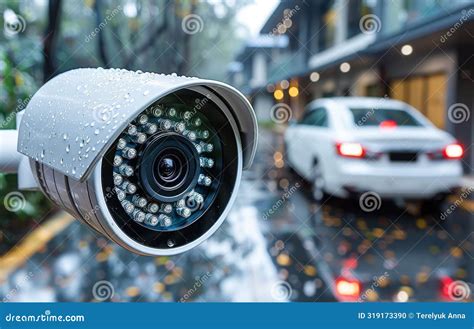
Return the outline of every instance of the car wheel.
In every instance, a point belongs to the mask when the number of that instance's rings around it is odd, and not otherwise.
[[[447,193],[443,193],[437,195],[431,199],[429,200],[424,200],[421,205],[421,213],[424,214],[437,214],[443,209],[444,205],[444,204],[449,196],[449,194]]]
[[[315,162],[312,171],[312,177],[311,181],[312,193],[313,198],[317,201],[322,201],[325,197],[325,191],[324,189],[325,183],[322,171],[320,166],[316,160]]]

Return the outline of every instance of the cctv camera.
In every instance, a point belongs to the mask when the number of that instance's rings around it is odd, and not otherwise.
[[[212,235],[224,221],[235,199],[243,170],[249,167],[255,154],[257,135],[256,119],[252,108],[243,95],[233,88],[220,82],[168,75],[99,68],[73,70],[62,74],[47,82],[31,99],[22,117],[18,133],[18,151],[29,158],[31,169],[39,187],[56,204],[92,228],[130,251],[145,255],[172,255],[189,250]]]

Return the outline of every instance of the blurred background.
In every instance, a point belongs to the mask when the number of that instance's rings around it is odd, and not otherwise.
[[[237,201],[225,224],[206,242],[189,252],[173,257],[139,257],[104,239],[53,206],[41,193],[17,191],[15,175],[0,175],[0,297],[4,301],[356,301],[471,301],[474,277],[473,213],[474,209],[473,146],[474,0],[333,0],[329,1],[223,0],[140,1],[136,0],[91,0],[79,1],[47,0],[15,1],[0,0],[2,27],[0,38],[0,120],[2,130],[15,128],[15,114],[24,109],[37,88],[59,73],[78,67],[113,67],[222,80],[242,90],[254,107],[260,125],[259,146],[253,167],[245,173]],[[370,97],[378,110],[386,99],[399,100],[430,121],[430,131],[439,129],[450,145],[458,145],[462,150],[449,161],[460,168],[455,177],[457,184],[427,195],[418,194],[416,185],[432,185],[413,174],[410,179],[416,184],[410,193],[384,196],[379,183],[355,191],[350,183],[344,196],[321,189],[322,198],[315,194],[316,180],[292,166],[315,144],[314,139],[298,140],[299,151],[292,151],[292,164],[288,164],[289,131],[301,129],[313,100],[331,98],[335,106],[354,97]],[[390,117],[374,122],[382,128],[389,125],[392,138],[409,143],[429,132],[420,130],[406,138],[403,123]],[[437,156],[428,152],[408,160],[393,152],[386,154],[401,176],[410,172],[412,163]],[[441,180],[448,172],[418,164]],[[382,185],[396,187],[394,176],[387,175]],[[449,158],[453,149],[443,148],[441,156]],[[350,159],[356,166],[366,159]],[[368,205],[365,198],[370,191],[372,199]],[[374,163],[374,170],[382,169],[382,164]],[[370,113],[361,119],[372,120]]]

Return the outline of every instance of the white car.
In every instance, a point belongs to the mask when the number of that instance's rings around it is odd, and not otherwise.
[[[353,97],[319,99],[310,103],[300,121],[289,126],[285,133],[286,161],[301,176],[312,183],[314,199],[321,199],[325,192],[342,198],[367,192],[376,192],[381,198],[440,199],[460,185],[463,170],[460,161],[464,152],[463,147],[449,134],[437,128],[419,112],[407,104],[399,101],[382,98]]]

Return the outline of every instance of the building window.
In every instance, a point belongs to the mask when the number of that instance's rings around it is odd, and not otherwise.
[[[382,85],[379,83],[374,83],[376,84],[371,84],[366,86],[365,89],[365,96],[370,97],[382,97],[384,94],[383,85]]]
[[[433,18],[433,17],[446,14],[454,10],[459,9],[469,4],[474,3],[474,1],[470,0],[453,1],[451,0],[426,0],[406,1],[383,1],[383,24],[382,29],[384,33],[396,33],[405,29],[409,26],[423,22]]]
[[[438,73],[420,76],[411,76],[407,78],[397,79],[390,81],[390,97],[407,103],[412,106],[423,114],[433,123],[439,128],[444,129],[446,125],[445,110],[446,107],[447,87],[448,76],[444,73]]]
[[[337,22],[337,12],[336,7],[335,0],[331,0],[324,3],[321,12],[323,13],[322,18],[321,25],[322,23],[321,32],[321,36],[323,36],[319,38],[319,49],[322,50],[332,47],[335,43],[336,28]]]
[[[352,1],[348,1],[348,26],[347,37],[350,38],[362,32],[360,26],[360,22],[362,18],[367,15],[373,15],[375,11],[375,7],[378,1],[374,0],[354,0]]]

